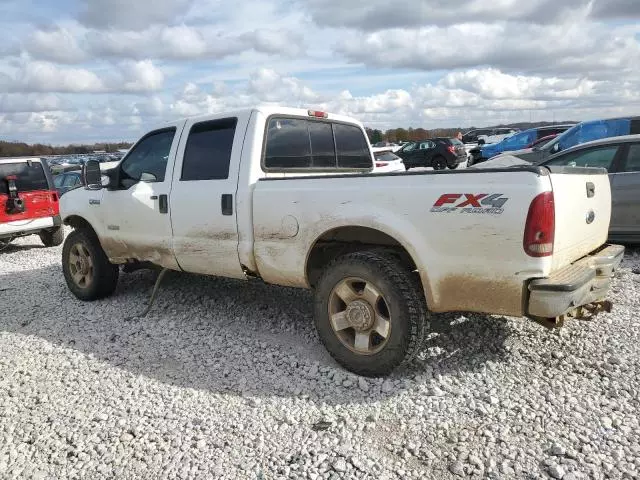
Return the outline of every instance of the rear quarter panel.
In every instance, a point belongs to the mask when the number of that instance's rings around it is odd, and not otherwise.
[[[550,189],[549,177],[528,171],[488,171],[458,172],[339,177],[278,179],[258,182],[253,195],[254,243],[255,259],[261,276],[266,282],[307,288],[306,267],[307,256],[318,238],[327,232],[343,226],[361,226],[378,230],[395,238],[411,255],[420,272],[429,308],[433,311],[469,311],[513,315],[523,315],[523,285],[527,278],[544,276],[550,272],[551,260],[528,257],[522,247],[524,227],[530,202],[537,194]],[[492,196],[494,205],[503,204],[496,210],[491,210],[491,203],[480,203]]]

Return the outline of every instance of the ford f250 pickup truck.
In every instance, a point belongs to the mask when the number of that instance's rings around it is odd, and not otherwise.
[[[62,263],[67,286],[80,300],[91,301],[113,294],[122,264],[150,263],[165,269],[241,279],[258,278],[270,284],[313,289],[315,297],[315,323],[320,339],[334,358],[347,369],[364,376],[382,376],[417,354],[428,331],[429,312],[468,311],[526,317],[553,323],[567,314],[576,316],[604,305],[613,273],[623,255],[624,247],[605,244],[611,211],[610,188],[605,169],[540,167],[382,174],[372,175],[373,158],[363,126],[353,119],[317,111],[268,107],[175,121],[142,136],[118,165],[101,176],[98,164],[88,161],[83,170],[85,187],[70,192],[61,198],[63,221],[74,228],[64,243]]]

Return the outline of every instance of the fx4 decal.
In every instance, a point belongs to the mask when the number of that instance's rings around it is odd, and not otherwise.
[[[448,193],[440,196],[438,200],[435,202],[430,211],[436,213],[484,214],[498,215],[504,212],[503,208],[509,199],[508,197],[503,197],[502,194],[468,194]]]

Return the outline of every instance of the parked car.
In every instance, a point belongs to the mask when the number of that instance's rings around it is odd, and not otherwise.
[[[85,187],[70,191],[61,198],[64,222],[73,227],[62,251],[62,271],[69,290],[78,298],[87,302],[114,294],[122,264],[151,263],[166,269],[241,279],[257,278],[276,285],[314,289],[315,325],[322,342],[337,362],[359,375],[384,376],[420,351],[427,336],[427,312],[467,311],[526,317],[548,323],[569,312],[580,317],[581,305],[601,306],[608,293],[613,272],[623,257],[624,247],[605,244],[611,203],[606,171],[557,167],[526,167],[522,169],[368,175],[373,169],[373,158],[363,125],[351,118],[315,111],[266,106],[229,113],[219,113],[167,123],[143,136],[116,167],[103,173],[94,159],[84,165]],[[596,195],[585,196],[586,184],[592,184]],[[594,221],[584,222],[591,211]]]
[[[379,173],[402,172],[406,170],[403,160],[391,151],[379,151],[374,153],[374,164],[373,173]]]
[[[541,138],[549,135],[562,133],[574,125],[556,125],[552,126],[538,127],[519,132],[497,143],[481,145],[470,151],[471,155],[470,164],[476,164],[487,160],[501,153],[517,150],[521,149]]]
[[[56,175],[54,178],[54,183],[56,190],[60,196],[72,189],[81,186],[81,171],[77,170],[73,171],[70,171]]]
[[[540,163],[555,154],[581,144],[591,141],[606,138],[629,135],[640,134],[640,117],[636,116],[624,117],[587,121],[580,123],[574,126],[542,146],[509,152],[509,154],[520,158],[534,164]]]
[[[552,156],[540,164],[546,166],[599,167],[608,169],[610,179],[612,200],[612,208],[609,232],[609,238],[615,241],[626,243],[640,243],[640,135],[632,135],[611,138],[594,141],[583,144]]]
[[[498,142],[520,131],[519,129],[510,127],[495,127],[491,128],[477,129],[470,130],[463,134],[462,141],[465,144],[473,144],[480,145]]]
[[[29,235],[37,234],[44,245],[48,247],[60,245],[64,238],[59,210],[59,197],[54,187],[52,175],[45,161],[38,158],[10,158],[0,160],[0,245],[4,246],[16,238]]]
[[[407,170],[418,167],[431,167],[435,170],[442,170],[448,168],[453,169],[457,168],[460,163],[464,163],[467,159],[466,149],[463,143],[455,138],[435,138],[433,139],[410,143],[401,148],[396,154],[403,159],[405,166]]]

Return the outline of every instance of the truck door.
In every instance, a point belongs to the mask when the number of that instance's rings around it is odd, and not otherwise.
[[[174,250],[178,263],[183,270],[195,273],[210,274],[235,278],[244,278],[238,254],[237,200],[236,193],[244,137],[250,118],[250,112],[245,114],[204,121],[187,120],[179,147],[173,179],[172,193],[170,203]]]
[[[101,243],[107,254],[112,260],[123,261],[130,259],[149,261],[167,268],[178,269],[177,263],[171,249],[171,224],[168,206],[171,186],[171,174],[180,136],[184,121],[147,134],[135,144],[117,168],[117,185],[104,192],[101,201],[101,209],[104,215],[106,228],[101,236]]]

